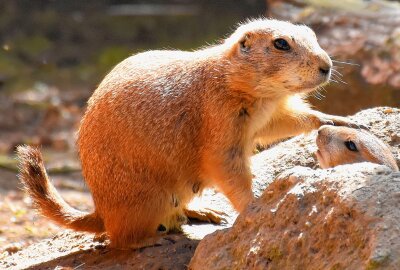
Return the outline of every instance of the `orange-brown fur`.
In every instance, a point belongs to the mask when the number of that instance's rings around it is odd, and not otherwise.
[[[387,145],[372,134],[364,130],[345,127],[323,126],[319,129],[316,143],[317,141],[318,150],[316,154],[319,163],[322,168],[330,168],[338,165],[362,162],[370,162],[385,165],[395,171],[399,171],[396,161],[390,149]],[[345,142],[353,142],[356,147],[356,151],[351,151],[345,146]]]
[[[103,226],[114,246],[122,247],[143,243],[145,239],[155,236],[159,224],[165,224],[169,229],[177,227],[187,204],[194,197],[193,186],[200,185],[200,190],[209,186],[216,186],[226,195],[237,210],[242,211],[253,199],[249,158],[256,143],[269,144],[280,139],[311,131],[326,123],[334,123],[338,125],[354,125],[344,118],[328,115],[312,110],[303,99],[303,95],[329,80],[329,74],[321,75],[320,68],[329,69],[332,64],[328,55],[320,47],[313,32],[308,27],[272,20],[256,20],[242,25],[222,44],[191,52],[177,51],[149,51],[128,58],[115,67],[104,79],[88,102],[88,107],[80,125],[78,145],[84,178],[93,196],[96,211],[83,217],[100,223],[92,229],[86,226],[74,227],[64,216],[66,211],[56,211],[45,203],[46,197],[34,196],[39,207],[46,216],[62,225],[79,230],[95,231]],[[283,38],[292,46],[290,51],[279,50],[273,46],[275,38]],[[35,181],[49,185],[48,180],[30,179],[29,173],[21,177],[30,192]],[[39,162],[42,175],[44,170],[40,160],[27,161],[22,154],[23,168]],[[55,190],[51,187],[44,195]],[[21,151],[35,152],[29,148]]]

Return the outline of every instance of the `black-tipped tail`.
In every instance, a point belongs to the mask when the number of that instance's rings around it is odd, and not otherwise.
[[[42,156],[38,149],[28,146],[19,146],[17,149],[17,155],[19,162],[19,168],[20,172],[18,177],[23,184],[25,189],[32,199],[37,209],[45,216],[58,224],[74,230],[98,233],[104,231],[104,225],[102,219],[95,213],[88,213],[82,212],[73,208],[66,203],[59,194],[51,182],[50,182],[43,163]]]

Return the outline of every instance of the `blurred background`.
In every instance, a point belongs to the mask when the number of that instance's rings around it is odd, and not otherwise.
[[[146,1],[88,0],[84,1],[6,0],[0,2],[0,237],[0,258],[8,255],[37,239],[51,236],[59,228],[39,217],[32,211],[30,199],[23,195],[15,175],[17,170],[13,155],[16,145],[23,143],[41,146],[52,178],[66,199],[80,209],[91,209],[91,199],[82,183],[75,145],[75,133],[89,97],[106,73],[117,63],[128,56],[144,50],[157,49],[171,49],[192,50],[205,45],[217,42],[232,32],[236,25],[247,18],[265,16],[306,24],[316,31],[321,45],[334,59],[335,70],[332,83],[321,92],[310,97],[311,104],[324,112],[345,115],[352,114],[362,109],[378,106],[400,106],[400,1],[360,0],[329,1],[325,0],[252,0],[220,1],[204,0]]]

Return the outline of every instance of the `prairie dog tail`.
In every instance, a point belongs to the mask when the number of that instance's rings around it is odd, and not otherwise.
[[[19,146],[17,149],[17,154],[19,162],[20,162],[19,167],[20,172],[18,177],[23,184],[25,189],[33,200],[35,206],[40,212],[40,213],[58,224],[71,229],[79,231],[84,231],[96,233],[104,232],[104,225],[102,219],[95,213],[88,213],[82,212],[73,208],[64,201],[48,178],[43,162],[41,153],[38,149],[28,146]]]

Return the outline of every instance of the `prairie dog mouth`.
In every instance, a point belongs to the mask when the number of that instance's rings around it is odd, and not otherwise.
[[[330,82],[330,78],[331,78],[330,74],[328,75],[320,80],[320,81],[315,87],[316,90],[318,87],[322,87],[328,85]]]
[[[330,82],[330,77],[329,77],[324,80],[319,82],[310,82],[300,87],[297,87],[296,92],[300,93],[304,93],[306,94],[311,93],[318,90],[321,87],[323,87],[329,84]]]
[[[325,153],[319,149],[315,152],[315,155],[319,164],[319,166],[323,169],[329,168],[330,167],[329,164],[330,163],[329,160],[330,160],[329,155],[328,153],[328,156],[323,155],[327,153]],[[327,159],[324,158],[327,157]]]

